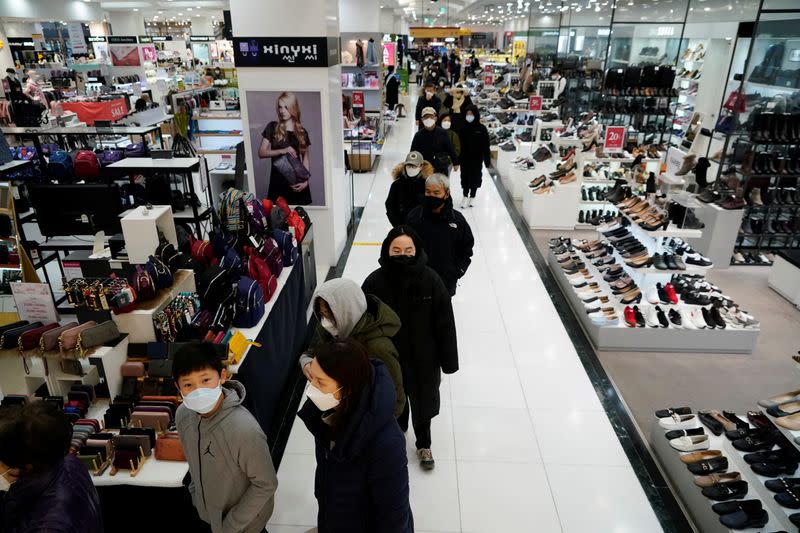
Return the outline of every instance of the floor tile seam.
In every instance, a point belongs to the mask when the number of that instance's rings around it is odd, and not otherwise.
[[[505,319],[502,314],[502,310],[497,293],[494,275],[490,273],[489,278],[496,303],[501,311],[501,320],[505,334],[505,340],[511,350],[510,338]],[[557,516],[559,525],[562,531],[565,529],[558,510],[547,470],[543,468],[545,478],[552,503]],[[529,421],[534,432],[534,436],[537,447],[539,457],[543,459],[542,446],[533,421],[532,415],[529,409],[528,414]],[[517,379],[526,407],[529,407],[527,395],[524,388],[516,361],[514,359],[514,369]],[[507,218],[513,224],[510,214],[504,205],[498,191],[498,195],[496,199],[499,203],[501,214],[499,218]],[[522,242],[521,237],[517,233],[512,240],[515,243]],[[482,242],[479,234],[477,242]]]

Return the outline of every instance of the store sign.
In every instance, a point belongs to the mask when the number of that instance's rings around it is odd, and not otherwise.
[[[529,99],[529,111],[542,111],[542,96],[531,96]]]
[[[153,42],[153,38],[149,36],[145,36],[140,35],[138,38],[139,43],[146,44],[152,43]]]
[[[199,36],[192,35],[194,36],[190,36],[190,42],[211,42],[215,41],[215,37],[213,36]]]
[[[46,324],[50,324],[58,321],[59,319],[49,287],[46,283],[32,283],[16,282],[10,284],[11,289],[20,320],[27,320],[31,322],[41,322]]]
[[[108,36],[107,40],[109,44],[138,44],[137,36]]]
[[[383,43],[383,64],[386,66],[395,66],[396,44],[393,42]]]
[[[106,42],[106,37],[104,36],[90,36],[86,39],[91,43],[98,43],[102,42],[102,43]]]
[[[484,65],[484,67],[483,69],[485,73],[492,73],[492,71],[493,67],[490,65]]]
[[[84,36],[83,28],[81,22],[70,22],[68,25],[68,33],[70,45],[74,54],[85,54],[89,51]]]
[[[355,108],[363,108],[365,104],[364,93],[363,91],[354,91],[352,94],[352,106]]]
[[[484,78],[484,85],[485,85],[489,86],[494,85],[494,76],[492,75],[485,75]]]
[[[339,39],[324,37],[234,37],[234,62],[236,67],[325,67],[337,65],[340,60]]]
[[[626,139],[627,126],[610,126],[606,128],[603,151],[606,153],[618,153],[623,152]]]
[[[465,27],[466,32],[464,32],[458,27],[432,27],[424,26],[422,27],[415,27],[409,28],[410,35],[415,38],[423,38],[436,39],[450,37],[458,37],[471,34]]]
[[[33,50],[35,46],[34,41],[30,38],[8,38],[8,43],[11,48],[19,50]]]
[[[172,41],[174,37],[170,36],[151,36],[152,42],[161,42]]]
[[[666,170],[667,175],[674,176],[680,170],[683,165],[684,159],[687,155],[687,153],[674,147],[670,147],[667,153],[666,162],[667,167]]]

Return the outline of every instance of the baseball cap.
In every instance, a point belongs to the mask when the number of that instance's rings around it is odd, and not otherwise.
[[[421,166],[424,161],[424,159],[421,153],[417,151],[411,151],[407,156],[404,163],[406,165]]]
[[[424,117],[430,115],[434,116],[434,118],[437,114],[436,110],[432,107],[426,107],[421,111],[421,116]]]

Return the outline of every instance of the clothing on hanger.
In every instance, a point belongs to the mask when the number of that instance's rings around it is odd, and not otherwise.
[[[359,39],[356,43],[356,65],[360,67],[364,66],[364,49],[363,42]]]
[[[373,38],[369,38],[367,46],[367,65],[373,65],[377,64],[377,61],[375,47],[375,43]]]

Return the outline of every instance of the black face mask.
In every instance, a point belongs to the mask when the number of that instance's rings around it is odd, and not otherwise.
[[[445,204],[446,199],[432,196],[425,196],[423,199],[423,206],[425,210],[431,212],[441,207]]]
[[[389,256],[389,259],[392,265],[399,268],[404,269],[414,265],[416,261],[416,256],[396,255],[398,256]]]

